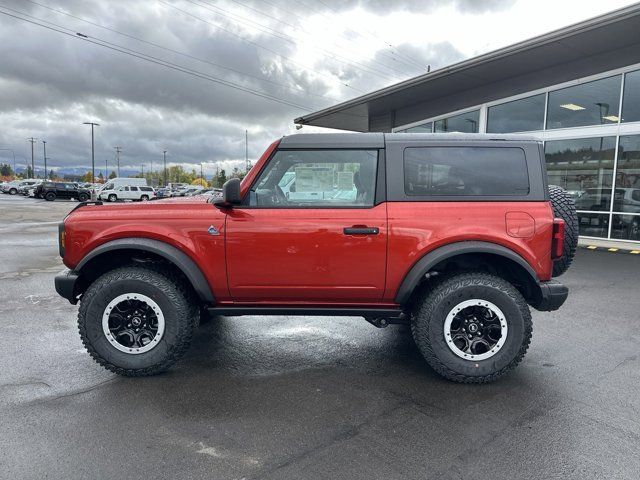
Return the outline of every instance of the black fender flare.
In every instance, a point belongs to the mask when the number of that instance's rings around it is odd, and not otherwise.
[[[110,241],[97,247],[84,257],[74,269],[75,273],[81,274],[82,268],[86,266],[91,260],[107,252],[119,250],[138,250],[153,253],[162,257],[176,266],[187,278],[193,287],[200,299],[206,302],[215,303],[215,298],[211,289],[204,275],[198,266],[188,255],[171,245],[161,241],[145,238],[137,238],[133,237]]]
[[[398,290],[395,298],[395,302],[401,305],[405,305],[409,300],[413,291],[427,273],[436,265],[446,259],[463,254],[474,253],[487,253],[501,256],[513,261],[523,268],[531,277],[531,280],[538,286],[539,281],[534,270],[524,258],[515,252],[504,246],[488,242],[478,241],[463,241],[446,245],[429,252],[417,261],[405,276]]]

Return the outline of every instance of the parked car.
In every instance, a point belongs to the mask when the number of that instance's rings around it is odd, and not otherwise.
[[[98,196],[101,192],[109,190],[115,190],[122,186],[147,186],[148,184],[146,178],[135,178],[117,177],[107,181],[102,185],[98,188],[97,192]]]
[[[531,307],[541,311],[558,310],[568,297],[568,288],[554,279],[569,269],[577,244],[577,216],[573,199],[560,187],[548,187],[543,145],[535,139],[514,135],[373,134],[307,134],[286,136],[272,144],[241,183],[237,177],[225,182],[222,200],[197,197],[147,204],[112,206],[85,204],[71,212],[59,226],[59,251],[68,270],[55,278],[56,291],[75,305],[79,300],[78,330],[88,353],[103,367],[120,375],[143,376],[165,371],[184,354],[204,311],[213,315],[359,315],[379,328],[395,322],[409,325],[419,350],[435,371],[449,380],[467,383],[485,383],[501,377],[522,361],[532,337]],[[278,185],[285,173],[302,169],[296,187],[308,193],[357,191],[356,195],[320,195],[290,200]],[[313,170],[320,166],[333,172]]]
[[[28,195],[28,189],[30,188],[34,188],[43,183],[43,180],[28,180],[21,183],[18,188],[18,194],[24,195],[24,196]]]
[[[158,188],[156,191],[156,196],[158,199],[163,198],[168,198],[172,196],[171,191],[168,187],[161,187],[163,188]]]
[[[0,191],[7,194],[14,195],[20,193],[20,188],[29,184],[33,184],[33,182],[37,182],[37,179],[26,179],[22,180],[15,180],[7,183],[0,186]]]
[[[42,198],[48,201],[53,201],[59,199],[75,199],[81,202],[85,202],[91,198],[91,191],[85,189],[79,188],[78,184],[69,182],[44,182],[35,188],[34,195],[38,198]]]
[[[98,199],[113,202],[120,200],[128,200],[147,201],[156,198],[156,193],[152,187],[146,186],[121,186],[111,190],[102,189],[98,195]]]

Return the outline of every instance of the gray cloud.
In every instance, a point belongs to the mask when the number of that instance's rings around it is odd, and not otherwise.
[[[94,119],[102,124],[96,131],[96,163],[101,169],[106,158],[112,165],[114,144],[123,146],[122,165],[138,168],[142,163],[160,162],[162,149],[170,150],[170,160],[194,166],[205,161],[210,174],[216,161],[229,168],[244,161],[244,129],[250,130],[250,157],[255,159],[273,139],[289,131],[294,117],[380,87],[391,83],[393,70],[403,70],[401,77],[422,72],[418,68],[398,67],[387,49],[377,51],[372,60],[360,60],[361,65],[328,56],[315,61],[296,57],[295,63],[282,57],[295,57],[297,44],[271,33],[282,31],[283,25],[265,16],[258,21],[272,29],[248,27],[184,1],[169,2],[206,21],[199,20],[155,2],[65,0],[55,2],[42,0],[47,5],[206,61],[202,62],[148,45],[21,0],[1,0],[2,5],[97,38],[224,79],[304,107],[297,109],[159,66],[1,15],[0,19],[0,148],[9,147],[30,159],[28,137],[46,138],[50,165],[73,167],[88,166],[90,142],[89,130],[82,122]],[[360,6],[383,15],[393,10],[429,9],[444,5],[444,0],[391,2],[379,0],[316,3],[309,10],[299,3],[294,10],[289,2],[279,1],[276,8],[248,0],[240,2],[294,24],[322,8],[323,13]],[[397,46],[397,50],[425,65],[442,66],[460,59],[462,55],[450,43]],[[477,12],[507,7],[511,1],[487,1],[455,0],[456,9]],[[225,10],[246,16],[250,11],[230,2],[221,4]],[[348,58],[349,53],[329,44],[316,46]],[[41,143],[36,158],[42,164]],[[221,64],[237,72],[211,65]],[[283,13],[293,9],[291,17]],[[344,35],[358,35],[347,30]]]

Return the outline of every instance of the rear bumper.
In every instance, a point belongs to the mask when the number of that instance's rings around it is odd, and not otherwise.
[[[541,296],[540,301],[533,307],[540,311],[553,311],[559,309],[565,302],[568,296],[568,288],[563,284],[555,280],[551,280],[547,282],[542,282],[539,284]]]
[[[75,290],[76,284],[80,276],[71,270],[65,270],[56,275],[55,280],[54,280],[56,292],[61,296],[69,301],[70,303],[75,305],[78,301],[78,299],[75,294],[76,288]]]

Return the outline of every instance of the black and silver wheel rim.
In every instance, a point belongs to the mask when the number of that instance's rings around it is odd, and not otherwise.
[[[444,334],[447,345],[454,354],[463,359],[476,361],[487,359],[495,355],[503,347],[507,337],[508,331],[506,319],[502,311],[494,304],[488,301],[480,299],[471,299],[462,302],[453,307],[446,317],[444,324]]]
[[[157,346],[163,336],[165,328],[165,322],[163,313],[157,303],[147,296],[139,293],[121,294],[112,300],[103,311],[102,325],[104,334],[114,348],[128,354],[139,354],[147,352]]]

